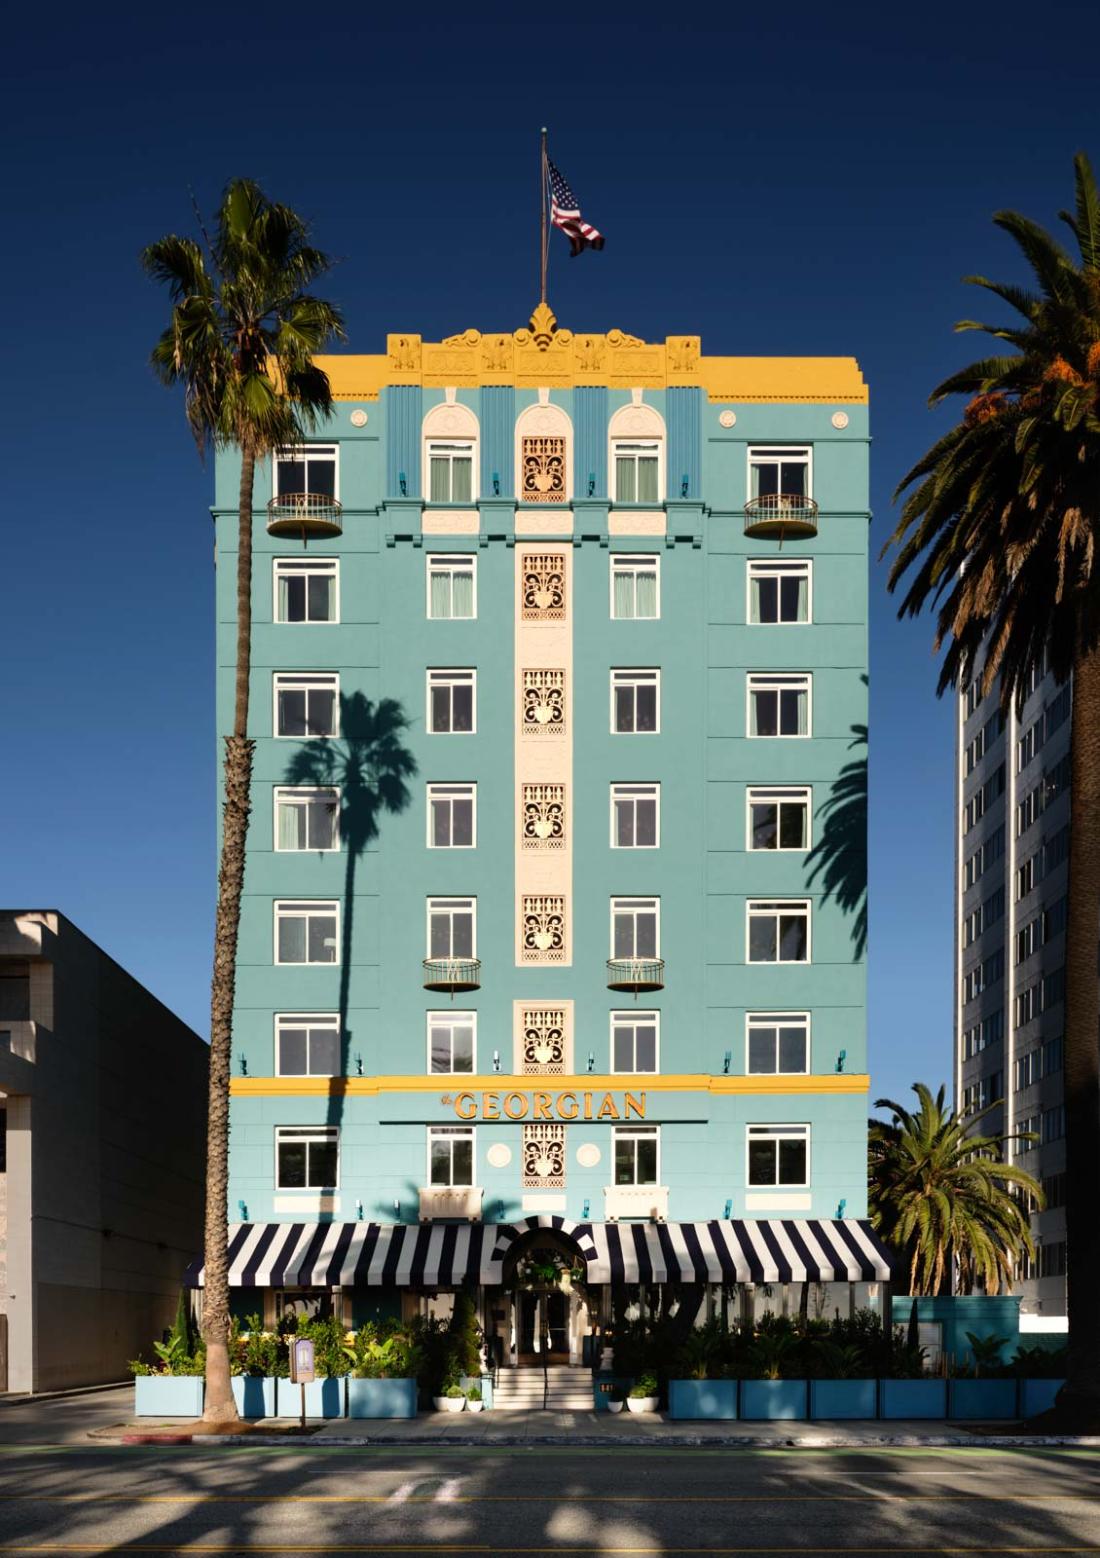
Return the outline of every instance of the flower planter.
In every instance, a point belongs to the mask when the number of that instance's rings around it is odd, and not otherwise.
[[[875,1379],[846,1379],[842,1380],[814,1380],[810,1382],[810,1417],[815,1420],[830,1419],[875,1419],[877,1415],[877,1393]]]
[[[463,1389],[467,1390],[474,1386],[478,1386],[482,1394],[482,1404],[486,1410],[492,1410],[494,1402],[492,1378],[488,1375],[462,1376],[460,1380]]]
[[[416,1378],[374,1379],[362,1379],[351,1377],[347,1381],[347,1409],[349,1418],[416,1418],[418,1389]]]
[[[807,1380],[743,1380],[741,1384],[741,1418],[752,1420],[798,1420],[807,1418]]]
[[[947,1412],[947,1380],[930,1378],[926,1379],[884,1379],[880,1381],[879,1409],[881,1418],[900,1419],[944,1419]]]
[[[652,1414],[657,1412],[659,1405],[659,1397],[655,1396],[647,1397],[628,1397],[626,1404],[629,1412],[636,1414]]]
[[[473,1400],[467,1399],[466,1406],[467,1411],[473,1413],[478,1413],[484,1410],[484,1404],[483,1400]]]
[[[619,1414],[623,1411],[624,1405],[624,1401],[614,1400],[607,1400],[602,1409],[613,1415]]]
[[[669,1417],[678,1420],[728,1420],[737,1418],[737,1381],[728,1379],[710,1380],[688,1379],[672,1379],[669,1383]]]
[[[1056,1397],[1064,1382],[1062,1379],[1021,1378],[1019,1382],[1019,1415],[1024,1418],[1032,1417],[1054,1406]]]
[[[235,1404],[240,1415],[247,1419],[258,1419],[277,1416],[278,1382],[276,1377],[265,1377],[245,1375],[232,1376],[231,1383]],[[288,1415],[295,1409],[296,1399],[288,1406],[285,1399],[283,1405]],[[289,1385],[289,1381],[284,1381],[284,1392]],[[293,1396],[297,1397],[296,1387]]]
[[[948,1416],[953,1419],[970,1420],[1014,1419],[1017,1414],[1016,1381],[1012,1379],[957,1378],[949,1381],[948,1404]]]
[[[137,1375],[135,1379],[135,1416],[163,1416],[193,1418],[200,1417],[203,1409],[204,1381],[202,1376]]]
[[[454,1397],[438,1396],[433,1398],[433,1405],[437,1411],[456,1413],[463,1411],[466,1405],[465,1397]]]

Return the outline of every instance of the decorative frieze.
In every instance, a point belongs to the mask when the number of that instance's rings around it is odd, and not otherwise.
[[[522,961],[526,963],[551,964],[565,962],[566,938],[565,895],[524,895],[521,900],[521,937]]]
[[[565,732],[565,672],[561,669],[536,669],[523,669],[523,686],[522,729],[525,735],[558,734]]]
[[[532,435],[521,437],[521,468],[520,501],[525,503],[562,504],[566,503],[566,437],[558,435]]]
[[[565,784],[523,784],[522,789],[522,848],[536,850],[563,850],[566,842],[565,801]]]
[[[522,1014],[522,1071],[526,1074],[563,1074],[565,1067],[565,1009],[559,1008],[524,1008]]]
[[[526,1189],[561,1189],[565,1187],[565,1126],[557,1123],[534,1123],[523,1126],[523,1153],[522,1186]]]
[[[541,621],[558,621],[564,619],[566,611],[565,556],[560,551],[524,554],[522,566],[522,595],[521,614],[524,620]]]

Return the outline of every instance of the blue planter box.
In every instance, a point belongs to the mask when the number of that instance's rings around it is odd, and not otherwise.
[[[418,1386],[416,1379],[358,1379],[349,1377],[347,1381],[348,1416],[352,1418],[414,1418],[417,1413]]]
[[[731,1380],[671,1379],[669,1383],[669,1418],[685,1420],[737,1419],[737,1381]]]
[[[277,1390],[278,1380],[274,1377],[236,1375],[231,1381],[234,1400],[241,1416],[250,1420],[276,1416]]]
[[[190,1418],[200,1417],[203,1409],[204,1379],[200,1376],[135,1376],[135,1416],[164,1416]]]
[[[1014,1419],[1017,1414],[1017,1392],[1015,1379],[960,1379],[950,1380],[949,1387],[948,1416],[953,1419],[970,1420]]]
[[[345,1400],[345,1377],[322,1377],[306,1384],[305,1389],[306,1418],[338,1418],[346,1415]],[[279,1391],[280,1414],[285,1417],[301,1413],[301,1387],[286,1381],[281,1381]]]
[[[807,1380],[743,1380],[741,1384],[741,1418],[751,1420],[794,1420],[807,1418]]]
[[[483,1406],[484,1410],[491,1410],[493,1406],[493,1385],[491,1376],[463,1376],[459,1378],[463,1389],[467,1390],[476,1385],[480,1387]]]
[[[880,1382],[880,1417],[895,1419],[944,1419],[947,1413],[947,1381],[942,1379],[885,1379]]]
[[[877,1389],[875,1379],[846,1379],[842,1380],[814,1380],[810,1382],[810,1417],[815,1420],[830,1419],[875,1419],[877,1415]]]
[[[1019,1415],[1027,1419],[1053,1407],[1057,1394],[1065,1381],[1061,1379],[1024,1378],[1019,1381]]]

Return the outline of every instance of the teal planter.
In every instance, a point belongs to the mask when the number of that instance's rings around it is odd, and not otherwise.
[[[491,1410],[493,1406],[493,1385],[491,1376],[486,1375],[482,1376],[460,1376],[460,1383],[463,1389],[467,1390],[476,1385],[480,1387],[483,1406],[484,1410]]]
[[[240,1415],[248,1419],[258,1419],[276,1416],[278,1382],[276,1378],[244,1375],[237,1375],[232,1378],[231,1383],[234,1400]]]
[[[684,1420],[725,1420],[737,1418],[737,1381],[731,1380],[671,1379],[669,1383],[669,1418]]]
[[[880,1417],[894,1419],[944,1419],[947,1414],[947,1381],[942,1379],[885,1379],[880,1382]]]
[[[1064,1383],[1062,1379],[1023,1378],[1019,1380],[1019,1415],[1024,1418],[1029,1418],[1053,1407],[1058,1392]]]
[[[875,1379],[847,1379],[843,1380],[814,1380],[810,1382],[810,1417],[815,1420],[832,1419],[875,1419],[877,1415],[877,1392]]]
[[[347,1381],[348,1417],[353,1418],[414,1418],[417,1413],[417,1381],[413,1379],[360,1379],[349,1377]]]
[[[305,1385],[306,1418],[336,1418],[345,1416],[345,1377],[323,1377]],[[284,1380],[280,1385],[279,1397],[281,1414],[286,1417],[300,1412],[300,1387]]]
[[[1017,1414],[1017,1389],[1015,1379],[959,1379],[949,1381],[948,1416],[953,1419],[970,1420],[1014,1419]]]
[[[201,1376],[135,1376],[135,1417],[162,1416],[193,1418],[200,1417],[203,1409],[204,1381]]]
[[[743,1380],[741,1384],[741,1418],[748,1420],[798,1420],[807,1418],[807,1380]]]

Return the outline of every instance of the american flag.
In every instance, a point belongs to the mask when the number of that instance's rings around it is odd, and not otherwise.
[[[579,255],[587,246],[600,251],[604,246],[604,237],[597,229],[582,219],[578,201],[558,169],[548,161],[551,202],[550,211],[552,224],[562,230],[571,242],[571,258]]]

